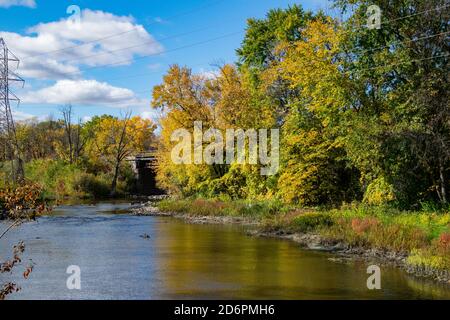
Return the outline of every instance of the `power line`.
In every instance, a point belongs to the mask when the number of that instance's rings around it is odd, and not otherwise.
[[[208,43],[229,37],[235,35],[242,33],[244,31],[237,31],[220,36],[201,41],[187,45],[160,52],[156,54],[151,54],[145,55],[130,59],[127,59],[111,63],[81,69],[75,72],[64,73],[60,73],[60,75],[71,75],[80,74],[84,71],[103,68],[105,67],[119,65],[126,63],[132,62],[146,58],[163,54],[177,51],[189,48]]]
[[[159,53],[146,55],[131,59],[124,60],[97,66],[88,67],[78,71],[65,73],[61,73],[61,75],[73,75],[82,73],[83,71],[101,68],[109,66],[121,65],[121,64],[135,61],[144,58],[158,55],[169,52],[175,51],[204,43],[202,42],[182,47],[164,51]],[[409,15],[398,18],[388,21],[382,23],[385,24],[414,16],[420,15],[429,12],[443,9],[450,6],[449,4],[444,6],[438,7]],[[110,53],[128,49],[146,44],[150,42],[145,42],[147,43],[142,44],[110,51]],[[83,57],[80,59],[83,59],[100,55],[106,54],[106,51],[98,54]],[[203,28],[195,30],[181,34],[188,34],[198,32],[199,30],[203,30]],[[79,60],[76,58],[63,61],[62,62],[77,60]],[[176,35],[165,38],[167,39],[178,36]],[[81,46],[79,45],[71,47],[70,48]],[[377,49],[368,49],[372,51]],[[388,47],[387,45],[382,48]],[[224,0],[220,0],[219,3]],[[206,30],[209,27],[205,27]],[[212,39],[213,42],[216,39]],[[428,37],[431,38],[432,36]]]
[[[405,61],[398,63],[389,64],[376,66],[375,67],[367,68],[359,70],[360,71],[365,71],[372,70],[380,68],[384,68],[392,66],[396,66],[405,64],[410,63],[424,61],[429,60],[433,60],[439,58],[449,57],[450,55],[450,54],[446,54],[448,55],[443,55],[418,59],[411,60],[409,61]],[[119,95],[111,96],[108,98],[113,99],[128,98],[130,94],[123,94]],[[126,104],[124,102],[120,101],[112,101],[114,102],[110,102],[103,104],[97,104],[100,105],[124,104]],[[150,93],[150,90],[144,90],[142,91],[133,91],[134,95],[139,94],[146,93]],[[78,100],[71,100],[70,103],[82,102],[86,99],[80,99]],[[347,71],[343,73],[351,73],[351,71]]]
[[[152,54],[139,57],[133,59],[129,59],[103,65],[90,67],[74,72],[67,73],[63,73],[63,75],[78,74],[83,72],[83,71],[95,69],[126,63],[145,58],[152,56],[175,51],[199,45],[213,41],[240,33],[241,31],[221,36],[203,41],[180,47],[169,50],[156,54]],[[450,5],[443,6],[427,10],[398,18],[388,21],[382,22],[384,24],[400,20],[430,12],[443,9],[450,6]],[[415,39],[409,39],[405,41],[397,42],[398,43],[404,43],[420,41],[442,35],[448,34],[450,32],[443,32],[438,34],[427,36]],[[159,73],[159,72],[148,73],[137,75],[130,75],[122,77],[117,77],[111,80],[144,76]],[[375,48],[362,51],[372,51],[393,46],[392,45],[383,46]],[[445,56],[436,56],[436,57],[414,60],[408,62],[421,61],[443,57]],[[367,69],[373,69],[391,66],[389,65],[383,65],[374,67]],[[198,29],[193,31],[185,33],[186,34],[197,32],[202,29]],[[115,50],[115,51],[124,50],[130,48],[130,47]],[[398,63],[393,65],[400,65],[404,63]],[[108,81],[107,79],[102,81]]]
[[[130,75],[115,77],[116,78],[102,79],[104,80],[100,79],[102,81],[107,81],[108,83],[111,81],[125,79],[132,78],[150,76],[148,75],[158,74],[162,72],[156,71],[154,72],[150,72],[138,74],[134,74]],[[204,63],[198,63],[200,64],[189,65],[190,68],[203,66],[206,64]]]
[[[119,48],[114,50],[107,51],[90,55],[74,58],[59,61],[59,63],[64,63],[72,61],[81,60],[107,54],[112,54],[121,51],[139,47],[155,43],[155,41],[159,41],[159,42],[171,39],[188,35],[192,34],[211,29],[214,27],[220,26],[221,24],[226,23],[237,20],[236,18],[220,22],[220,25],[216,24],[203,27],[189,31],[173,35],[168,36],[163,38],[155,39],[141,43],[131,46]]]
[[[431,57],[424,58],[420,59],[416,59],[408,61],[405,61],[398,63],[389,64],[376,66],[358,70],[359,71],[364,71],[373,70],[381,68],[392,67],[406,64],[415,62],[419,62],[423,61],[432,60],[439,58],[443,58],[448,57],[450,56],[450,54],[446,54],[448,55],[443,55]]]
[[[150,72],[132,75],[121,76],[113,78],[100,80],[105,81],[109,83],[112,80],[118,80],[122,79],[139,77],[143,77],[155,74],[159,74],[161,72],[157,71],[159,72]],[[403,41],[399,41],[395,43],[397,44],[422,41],[427,39],[432,38],[450,33],[450,31],[446,32],[444,32],[423,37],[415,39],[410,39]],[[382,46],[375,48],[360,51],[359,53],[369,52],[385,48],[388,48],[392,46],[392,44],[390,45]],[[102,65],[100,66],[90,67],[92,68],[99,68],[104,66],[106,65]],[[197,64],[190,67],[194,67],[203,65],[205,64]],[[178,50],[181,48],[176,48],[172,50]],[[85,70],[87,69],[85,69],[80,71],[80,72]],[[146,57],[141,57],[144,58]]]
[[[119,33],[98,39],[89,41],[81,44],[60,49],[47,52],[35,55],[26,56],[23,60],[29,58],[36,57],[56,52],[64,51],[86,45],[92,43],[124,34],[138,29],[140,28],[134,28],[134,29]],[[136,45],[128,47],[120,48],[116,50],[109,51],[83,57],[63,60],[59,62],[65,62],[77,60],[105,54],[119,51],[141,46],[155,42],[153,41],[148,41],[141,44]],[[387,24],[396,21],[419,15],[430,12],[440,10],[444,8],[449,7],[450,5],[443,6],[427,10],[398,18],[383,22],[380,24]],[[160,39],[154,39],[157,41],[161,41],[176,37],[185,35],[201,31],[211,27],[204,27],[188,32],[175,35]],[[220,0],[210,4],[206,6],[200,7],[200,9],[211,6],[224,0]],[[362,26],[356,29],[361,29],[367,27],[367,24]],[[178,16],[185,14],[180,14],[172,17],[172,18]],[[349,30],[346,32],[355,31],[353,30]],[[155,24],[156,23],[151,23],[147,25]],[[197,10],[193,10],[190,12],[194,12]],[[230,20],[235,20],[234,18]]]
[[[376,47],[371,49],[360,50],[359,52],[357,51],[358,54],[370,52],[382,49],[389,48],[394,44],[398,44],[396,45],[414,42],[416,42],[432,38],[448,34],[450,33],[450,31],[446,31],[448,32],[443,32],[436,34],[431,35],[418,38],[414,39],[409,39],[402,41],[398,41],[388,45]],[[353,53],[355,52],[351,52],[349,53]]]
[[[149,76],[154,74],[158,74],[161,72],[157,71],[159,72],[150,72],[138,74],[122,76],[106,79],[100,79],[100,80],[108,82],[116,80],[132,78]],[[421,41],[427,39],[443,35],[448,34],[450,33],[450,31],[446,32],[444,32],[437,34],[432,35],[416,39],[409,39],[405,41],[397,42],[397,44],[413,42]],[[372,51],[391,47],[391,45],[386,45],[388,46],[382,46],[375,48],[361,51],[360,53]],[[202,62],[201,64],[192,65],[189,67],[196,67],[204,65]]]
[[[450,7],[450,4],[449,4],[438,7],[434,7],[436,8],[426,10],[412,14],[393,19],[386,21],[380,23],[381,25],[390,24],[390,23],[406,19],[416,16],[435,11],[439,11],[442,9],[444,9]],[[365,29],[370,25],[364,24],[366,25],[356,26],[352,29],[345,31],[348,32],[353,32],[359,29]]]
[[[68,50],[87,45],[88,44],[94,43],[108,39],[109,39],[133,32],[139,30],[139,27],[136,27],[129,30],[107,36],[93,40],[88,41],[81,44],[76,45],[67,47],[38,54],[24,57],[23,60],[33,57],[37,57]],[[194,9],[165,18],[166,19],[171,19],[190,14],[212,6],[224,1],[225,0],[218,0],[203,6],[198,7]],[[153,25],[159,22],[151,22],[153,23],[148,23],[143,26],[148,26]]]
[[[412,62],[418,62],[428,60],[445,57],[450,55],[442,55],[440,56],[430,57],[421,59],[417,59],[398,63],[377,66],[360,70],[359,71],[373,70],[374,69],[383,68],[391,66],[395,66],[404,64]],[[149,73],[134,75],[129,75],[121,77],[117,77],[112,79],[107,79],[101,81],[115,80],[135,77],[148,76],[148,75],[160,73],[161,72],[149,72]],[[206,40],[201,42],[178,48],[171,50],[179,50],[183,48],[205,43],[212,41],[231,35],[236,34],[234,33],[218,37],[211,39]],[[449,33],[450,32],[445,32],[437,34],[428,36],[417,39],[411,39],[405,42],[417,41]],[[115,96],[111,98],[121,98],[121,97],[125,98],[129,96],[128,94],[121,96]],[[134,92],[134,94],[149,92],[148,90],[141,92]],[[72,86],[72,84],[63,85],[65,84],[59,86]],[[118,102],[111,102],[111,104],[118,103]],[[204,64],[198,64],[197,67]],[[388,45],[384,47],[389,47]],[[103,67],[102,65],[98,67]],[[77,102],[76,100],[72,102]],[[345,72],[349,73],[350,71]],[[78,101],[84,101],[83,100]],[[378,49],[380,48],[375,48]],[[144,58],[146,57],[141,57]]]
[[[412,17],[435,11],[440,11],[438,10],[444,9],[448,7],[450,7],[450,4],[448,4],[443,6],[430,9],[417,13],[408,15],[409,16],[400,17],[389,21],[389,23],[401,20]],[[381,24],[385,24],[383,21]]]

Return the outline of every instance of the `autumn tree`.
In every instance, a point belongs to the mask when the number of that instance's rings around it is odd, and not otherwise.
[[[17,123],[17,135],[19,143],[25,161],[29,161],[37,159],[55,159],[59,157],[58,150],[60,145],[62,145],[64,137],[63,132],[63,128],[61,123],[50,118],[39,122],[37,119],[32,119],[20,122]]]
[[[219,66],[215,77],[206,77],[200,74],[193,74],[191,70],[185,67],[172,66],[163,79],[163,83],[155,87],[153,91],[153,107],[164,111],[163,116],[160,122],[162,130],[158,155],[157,177],[160,185],[172,192],[187,195],[199,193],[209,196],[225,194],[235,197],[243,197],[268,192],[265,188],[265,178],[261,177],[257,166],[250,167],[236,164],[215,163],[211,164],[174,164],[171,155],[173,148],[178,142],[173,140],[172,135],[177,129],[183,129],[193,135],[195,121],[201,121],[205,131],[212,128],[220,131],[223,137],[226,129],[271,128],[275,121],[267,99],[261,91],[252,89],[250,74],[241,73],[234,65]],[[204,147],[208,145],[208,141],[203,141]],[[247,187],[239,187],[242,182]]]
[[[347,89],[350,85],[348,77],[341,72],[340,55],[341,38],[339,25],[331,19],[325,20],[311,20],[302,31],[301,39],[293,43],[285,42],[279,44],[275,51],[280,56],[262,73],[262,79],[269,84],[281,78],[290,89],[298,92],[297,97],[290,97],[286,121],[283,125],[283,143],[282,156],[284,165],[278,183],[280,196],[290,202],[295,202],[305,205],[312,205],[320,203],[338,203],[357,197],[357,188],[358,174],[346,160],[346,153],[341,137],[342,123],[347,107]]]
[[[281,43],[288,44],[293,44],[301,39],[302,31],[310,21],[324,18],[321,12],[314,14],[310,11],[306,11],[299,5],[295,4],[285,9],[273,9],[269,11],[264,19],[256,19],[252,18],[247,20],[247,29],[241,46],[236,50],[238,57],[237,65],[241,71],[248,72],[251,76],[253,86],[257,88],[262,85],[265,86],[265,95],[270,98],[273,110],[276,111],[278,123],[283,124],[288,111],[288,105],[290,101],[298,96],[298,92],[292,89],[282,77],[273,78],[269,85],[260,78],[261,74],[275,62],[280,61],[281,57],[276,49]]]
[[[111,191],[111,196],[116,195],[117,183],[121,169],[127,157],[149,150],[154,139],[154,131],[157,127],[150,120],[139,117],[131,117],[131,113],[128,113],[121,119],[109,116],[101,118],[97,122],[94,118],[93,138],[88,142],[88,150],[91,161],[99,162],[112,172]]]

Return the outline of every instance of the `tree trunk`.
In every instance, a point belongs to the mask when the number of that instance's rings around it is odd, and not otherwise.
[[[442,160],[440,160],[439,163],[440,186],[441,200],[442,204],[447,204],[447,195],[445,175],[444,171],[444,167],[442,163]]]
[[[113,197],[116,195],[117,182],[118,178],[119,172],[120,163],[118,162],[115,167],[114,177],[113,178],[111,186],[111,191],[110,196]]]

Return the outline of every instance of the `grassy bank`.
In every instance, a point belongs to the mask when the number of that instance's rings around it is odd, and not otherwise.
[[[25,163],[25,176],[28,183],[39,185],[42,189],[43,198],[48,200],[77,199],[84,199],[88,198],[101,199],[109,198],[111,191],[111,184],[113,173],[96,172],[87,168],[82,164],[71,164],[63,160],[43,159],[38,159]],[[124,166],[122,173],[118,181],[116,196],[121,197],[125,196],[132,191],[134,175],[129,168]],[[9,162],[0,164],[0,189],[6,187],[2,184],[11,170]]]
[[[161,211],[183,213],[194,216],[229,216],[249,218],[259,221],[261,230],[265,232],[274,232],[287,234],[294,233],[315,233],[331,241],[344,242],[350,246],[389,251],[408,255],[407,263],[412,266],[420,268],[450,271],[450,213],[446,211],[439,211],[425,208],[420,211],[399,211],[393,208],[358,205],[346,206],[339,209],[328,210],[314,209],[301,209],[285,205],[277,201],[230,201],[195,199],[167,199],[158,203],[158,207]]]

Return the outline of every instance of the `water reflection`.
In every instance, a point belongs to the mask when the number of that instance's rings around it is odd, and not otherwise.
[[[24,290],[10,297],[16,299],[189,299],[372,299],[450,298],[449,288],[410,277],[400,270],[382,267],[382,291],[370,291],[366,288],[367,272],[367,263],[353,262],[346,264],[333,262],[328,259],[333,255],[301,250],[294,242],[247,237],[240,226],[190,225],[171,218],[137,217],[122,213],[130,206],[126,203],[104,203],[95,205],[78,205],[61,207],[50,216],[41,218],[38,222],[24,225],[10,234],[7,240],[0,240],[0,257],[9,256],[10,246],[22,238],[27,246],[25,259],[32,258],[37,265],[29,280],[23,281],[18,273],[14,275]],[[82,291],[66,289],[66,268],[72,264],[81,266]],[[147,233],[151,238],[140,237]],[[0,283],[6,276],[0,275]],[[123,214],[110,214],[117,211]]]

